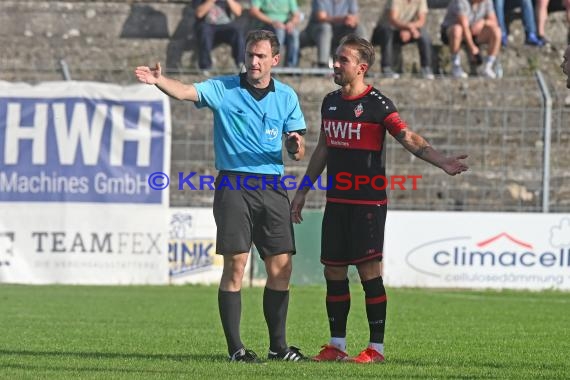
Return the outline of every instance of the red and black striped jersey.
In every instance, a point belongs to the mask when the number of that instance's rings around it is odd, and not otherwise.
[[[327,201],[341,203],[368,204],[386,204],[386,190],[378,190],[386,180],[383,150],[386,130],[394,136],[400,133],[407,126],[399,117],[397,110],[392,101],[371,85],[361,95],[351,98],[343,97],[340,90],[329,93],[324,98],[321,109],[321,130],[325,133],[328,150],[327,167],[328,186],[327,195]],[[374,188],[370,182],[366,184],[365,178],[376,181]],[[357,187],[356,178],[361,179]]]

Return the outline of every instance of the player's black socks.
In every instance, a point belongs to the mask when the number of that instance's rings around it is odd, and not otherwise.
[[[366,310],[370,331],[370,342],[377,343],[383,343],[384,338],[387,302],[386,292],[383,283],[382,277],[378,277],[373,279],[361,282],[365,293]]]
[[[233,292],[219,289],[218,296],[218,303],[220,316],[222,324],[228,347],[228,352],[230,356],[240,349],[244,347],[240,337],[241,302],[241,291]]]
[[[338,337],[342,338],[346,337],[346,331],[347,319],[350,308],[350,296],[349,283],[348,278],[344,280],[326,280],[327,286],[326,306],[330,329],[331,337]]]
[[[266,287],[265,286],[263,298],[263,309],[265,318],[268,328],[270,340],[270,351],[278,353],[283,351],[287,348],[286,339],[286,321],[288,309],[289,297],[289,291],[283,291],[273,290]]]

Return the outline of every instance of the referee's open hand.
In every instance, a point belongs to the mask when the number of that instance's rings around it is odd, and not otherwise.
[[[153,69],[147,66],[140,66],[135,69],[135,74],[140,82],[148,84],[156,84],[161,75],[161,66],[158,61]]]

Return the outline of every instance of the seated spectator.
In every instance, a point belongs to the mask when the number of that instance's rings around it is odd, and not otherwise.
[[[290,67],[294,67],[298,66],[299,49],[299,34],[298,26],[300,19],[300,14],[298,9],[297,0],[252,0],[250,11],[250,15],[260,22],[259,28],[272,30],[276,35],[281,46],[286,46],[286,55],[285,66]]]
[[[236,0],[193,0],[193,7],[196,20],[195,24],[195,28],[199,46],[198,59],[199,68],[205,71],[210,70],[212,66],[211,51],[217,42],[226,42],[231,46],[233,59],[237,67],[241,67],[244,61],[245,53],[245,44],[244,33],[241,26],[235,22],[236,17],[240,16],[242,12],[242,5]]]
[[[567,30],[567,44],[569,44],[570,46],[570,0],[561,0],[565,9],[566,14]],[[539,35],[547,42],[549,42],[545,39],[544,35]]]
[[[553,0],[554,4],[550,4],[550,8],[549,6],[550,0],[536,0],[535,7],[536,12],[537,30],[538,36],[545,44],[550,43],[545,34],[545,27],[548,15],[549,8],[556,9],[565,9],[566,13],[566,20],[568,25],[567,42],[570,45],[570,0]]]
[[[381,65],[382,73],[387,77],[396,78],[400,76],[392,69],[393,61],[393,48],[394,41],[401,45],[416,42],[419,50],[422,77],[433,80],[434,76],[432,70],[432,44],[431,39],[427,31],[424,27],[428,10],[427,0],[388,0],[383,13],[374,31],[372,38],[374,44],[377,40],[381,46]]]
[[[319,67],[330,67],[329,62],[331,55],[331,51],[334,52],[341,38],[348,34],[353,33],[365,39],[365,31],[359,21],[357,0],[312,0],[312,7],[311,14],[307,28],[303,33],[303,38],[309,44],[317,46],[317,63]]]
[[[569,42],[564,54],[563,59],[563,61],[560,67],[561,67],[563,72],[566,76],[566,85],[569,90],[570,88],[570,42]]]
[[[474,61],[480,61],[480,55],[479,44],[488,44],[487,53],[484,64],[481,68],[480,74],[485,77],[492,78],[496,77],[493,67],[501,46],[501,31],[498,25],[493,5],[492,0],[451,0],[448,6],[447,11],[441,26],[441,38],[443,43],[449,45],[451,53],[452,67],[452,75],[457,78],[464,78],[468,77],[461,67],[459,52],[462,42],[466,44],[470,54],[470,58]]]
[[[521,6],[522,16],[522,20],[525,31],[526,38],[525,39],[525,44],[533,46],[542,46],[546,43],[541,39],[537,37],[536,24],[534,16],[534,10],[532,0],[495,0],[495,6],[496,16],[501,30],[502,36],[501,40],[502,46],[507,46],[508,42],[508,27],[505,21],[505,10],[511,10],[517,6]]]

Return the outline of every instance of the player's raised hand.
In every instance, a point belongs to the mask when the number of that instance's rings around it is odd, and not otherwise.
[[[468,165],[462,161],[468,157],[467,155],[460,155],[456,156],[449,157],[442,163],[441,168],[448,174],[453,176],[459,174],[468,170]]]
[[[153,69],[147,66],[140,66],[135,69],[135,74],[140,82],[148,84],[156,84],[161,75],[161,66],[158,61]]]

